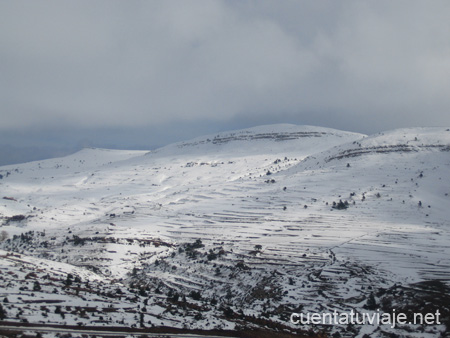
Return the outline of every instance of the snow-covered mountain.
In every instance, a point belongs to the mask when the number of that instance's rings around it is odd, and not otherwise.
[[[86,149],[67,157],[17,165],[0,167],[0,215],[2,222],[0,297],[7,297],[9,302],[3,304],[9,320],[75,325],[158,326],[210,329],[264,328],[269,331],[308,330],[312,327],[294,325],[288,321],[293,312],[369,311],[378,308],[383,311],[429,311],[431,304],[438,306],[448,327],[450,300],[449,286],[450,276],[450,131],[445,128],[420,128],[396,130],[370,136],[311,126],[272,125],[212,135],[174,144],[152,151],[124,151],[100,149]],[[336,335],[382,337],[390,332],[413,337],[418,325],[391,328],[387,326],[359,325],[353,326],[318,326],[313,329]],[[421,326],[421,337],[433,337],[446,330],[446,325]]]

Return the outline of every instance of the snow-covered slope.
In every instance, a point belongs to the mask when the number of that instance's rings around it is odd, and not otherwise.
[[[450,196],[450,130],[443,128],[421,128],[397,130],[370,136],[311,126],[273,125],[211,135],[167,146],[152,152],[115,151],[100,149],[87,149],[67,157],[0,168],[0,199],[0,212],[8,238],[0,244],[5,251],[88,270],[102,280],[119,284],[123,294],[130,293],[145,320],[154,324],[205,328],[268,327],[274,330],[279,326],[295,328],[288,320],[293,311],[316,312],[356,309],[362,311],[372,293],[381,310],[390,311],[388,304],[397,293],[398,306],[424,310],[412,301],[411,286],[424,293],[428,282],[447,300],[450,277]],[[354,333],[344,326],[318,328],[357,336],[356,331],[378,338],[385,331],[400,332],[393,328],[370,326],[353,327]],[[445,326],[425,327],[422,336],[433,336],[433,331],[444,331]],[[111,320],[131,322],[118,311],[110,314]],[[11,264],[4,264],[3,270],[14,270]],[[80,319],[85,326],[91,320]],[[337,208],[340,199],[344,208]]]
[[[276,154],[280,152],[284,152],[289,153],[293,152],[299,156],[306,154],[307,155],[326,149],[332,144],[339,144],[359,139],[365,135],[327,128],[311,126],[299,126],[288,124],[279,124],[275,125],[268,125],[205,136],[184,142],[169,145],[158,150],[155,153],[165,156],[172,154],[179,156],[180,154],[199,155],[218,153],[220,157],[241,155],[244,156],[260,154]]]

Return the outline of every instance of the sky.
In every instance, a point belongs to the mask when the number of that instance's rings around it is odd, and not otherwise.
[[[222,131],[276,123],[309,124],[369,134],[390,129],[421,126],[450,126],[450,2],[405,0],[358,1],[236,0],[123,1],[111,0],[44,1],[0,0],[0,165],[62,155],[88,146],[124,149],[151,149],[173,142]]]

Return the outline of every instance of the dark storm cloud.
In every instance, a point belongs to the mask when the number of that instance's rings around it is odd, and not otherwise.
[[[446,1],[245,1],[171,1],[0,1],[0,98],[2,103],[0,131],[11,133],[20,130],[49,130],[73,128],[82,134],[84,130],[99,128],[99,135],[111,129],[133,132],[134,128],[179,128],[184,125],[191,126],[191,134],[254,124],[283,122],[304,123],[368,132],[405,126],[424,125],[450,125],[450,22],[450,3]],[[193,128],[200,121],[207,121],[211,127]],[[159,142],[149,137],[140,144],[152,145]],[[175,138],[165,137],[167,143]]]

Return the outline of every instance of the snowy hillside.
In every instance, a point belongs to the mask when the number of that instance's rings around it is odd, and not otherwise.
[[[233,330],[257,328],[274,332],[312,330],[342,337],[385,337],[389,332],[414,337],[435,337],[449,328],[450,292],[450,131],[445,128],[421,128],[397,130],[370,136],[311,126],[273,125],[211,135],[170,145],[154,151],[126,151],[87,149],[66,157],[0,168],[0,215],[1,219],[0,266],[0,299],[9,298],[3,305],[9,321],[74,325],[154,326]],[[388,326],[299,326],[288,322],[292,312],[357,311],[390,310],[428,311],[430,304],[438,307],[445,317],[442,325],[408,325],[392,329]]]

